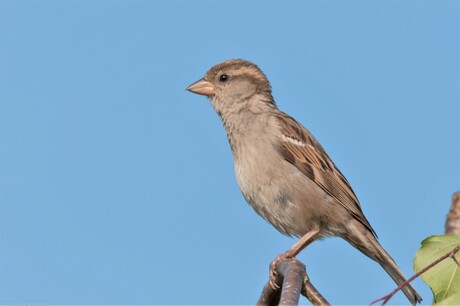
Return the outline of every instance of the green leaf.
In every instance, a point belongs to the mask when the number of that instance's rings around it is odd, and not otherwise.
[[[433,293],[435,305],[460,305],[460,270],[458,266],[452,258],[448,257],[421,275],[423,280],[429,285]],[[414,262],[414,270],[416,273],[424,268],[434,261],[460,245],[460,236],[456,235],[436,235],[428,238],[422,241],[422,246],[417,252]],[[456,253],[455,257],[460,263],[460,251]]]
[[[452,295],[445,299],[434,304],[433,304],[434,306],[455,305],[459,305],[460,298],[460,294],[458,291],[457,293]]]

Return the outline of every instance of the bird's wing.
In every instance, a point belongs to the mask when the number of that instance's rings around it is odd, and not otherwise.
[[[282,134],[278,150],[285,160],[297,167],[300,171],[324,190],[329,195],[334,198],[358,220],[376,236],[377,235],[364,215],[358,200],[348,181],[335,165],[320,144],[307,129],[300,124],[287,114],[281,112],[274,115],[281,129]]]

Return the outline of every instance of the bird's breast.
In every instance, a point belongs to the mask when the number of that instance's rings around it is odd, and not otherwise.
[[[284,160],[279,154],[272,144],[261,139],[253,139],[250,145],[243,144],[237,154],[234,154],[235,168],[235,173],[240,189],[246,200],[253,208],[261,216],[281,232],[288,235],[301,235],[307,230],[306,225],[306,219],[303,215],[302,208],[299,195],[299,183],[304,190],[301,193],[307,192],[308,186],[303,182],[304,178],[303,174]]]
[[[288,235],[301,236],[315,226],[322,228],[322,235],[328,235],[329,229],[323,227],[325,223],[334,226],[333,222],[327,222],[327,218],[341,212],[331,197],[312,180],[305,176],[301,171],[284,159],[276,148],[276,144],[269,141],[274,138],[263,138],[253,139],[248,143],[241,143],[238,151],[234,152],[235,172],[240,189],[246,200],[258,214],[270,223],[279,231]]]

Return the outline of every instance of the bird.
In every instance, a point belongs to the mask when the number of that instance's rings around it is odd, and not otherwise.
[[[393,259],[377,240],[377,235],[363,212],[358,199],[349,183],[314,136],[306,128],[293,118],[279,109],[273,97],[271,84],[266,76],[256,64],[243,59],[231,59],[211,67],[203,77],[186,88],[190,92],[208,97],[212,106],[222,121],[232,151],[236,180],[245,199],[258,214],[283,234],[300,238],[289,250],[277,256],[270,266],[271,284],[276,273],[274,269],[277,263],[283,259],[296,257],[310,243],[327,237],[334,236],[342,238],[370,258],[380,264],[398,286],[407,280]],[[413,306],[423,299],[411,285],[408,284],[401,289]]]

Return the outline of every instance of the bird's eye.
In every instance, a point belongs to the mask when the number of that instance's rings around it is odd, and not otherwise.
[[[221,76],[220,74],[219,81],[224,83],[228,81],[229,78],[227,74],[222,74]]]

